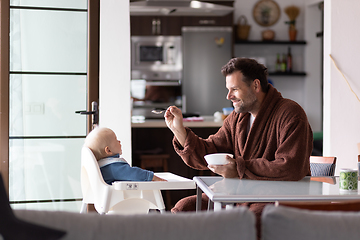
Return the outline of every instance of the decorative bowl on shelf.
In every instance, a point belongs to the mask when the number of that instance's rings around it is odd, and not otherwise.
[[[269,29],[262,31],[262,40],[265,41],[273,41],[275,37],[275,32],[272,30]]]

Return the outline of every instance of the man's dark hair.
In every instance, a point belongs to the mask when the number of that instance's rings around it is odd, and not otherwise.
[[[264,65],[257,62],[256,60],[248,58],[232,58],[227,64],[222,67],[221,71],[222,73],[225,77],[237,71],[241,72],[243,76],[243,81],[249,85],[256,79],[260,79],[261,88],[263,92],[267,92],[268,90],[268,83],[267,76],[268,74],[267,69]]]

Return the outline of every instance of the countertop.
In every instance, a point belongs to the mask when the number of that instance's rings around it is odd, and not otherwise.
[[[212,116],[202,116],[199,118],[195,118],[191,119],[191,118],[184,121],[184,126],[191,128],[203,128],[214,127],[219,128],[223,125],[223,121],[215,121],[215,118]],[[166,124],[164,119],[147,119],[132,117],[132,122],[131,127],[134,128],[167,128]]]

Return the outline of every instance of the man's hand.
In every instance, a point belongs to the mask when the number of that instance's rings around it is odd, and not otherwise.
[[[179,142],[183,147],[184,145],[187,134],[183,124],[183,116],[181,110],[175,106],[170,106],[166,111],[164,115],[166,124],[171,131],[172,131]]]
[[[230,162],[224,165],[208,165],[208,168],[215,173],[220,175],[224,177],[225,178],[239,178],[239,177],[236,166],[235,159],[232,158],[228,156],[226,156],[227,160],[231,161]]]

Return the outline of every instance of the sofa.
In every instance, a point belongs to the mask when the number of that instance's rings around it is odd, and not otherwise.
[[[101,215],[94,213],[81,214],[77,213],[23,210],[15,210],[15,215],[20,219],[53,228],[68,232],[62,239],[66,240],[79,239],[93,240],[98,239],[110,239],[133,240],[144,239],[169,240],[191,239],[222,240],[226,239],[235,240],[256,240],[255,217],[251,211],[244,207],[239,207],[234,209],[215,212],[190,212],[173,214],[169,213],[162,214],[156,213],[133,215]],[[337,240],[342,239],[351,240],[360,239],[360,212],[320,211],[307,210],[281,206],[268,205],[264,209],[261,220],[262,230],[262,240]]]
[[[266,206],[263,211],[261,220],[262,226],[262,240],[312,240],[337,240],[341,239],[352,240],[360,240],[360,212],[325,211],[319,211],[300,209],[289,207],[277,206]]]
[[[167,212],[163,214],[155,213],[132,215],[100,215],[96,213],[87,213],[83,214],[70,212],[59,212],[24,210],[14,210],[15,215],[22,220],[61,230],[66,231],[66,235],[60,239],[69,240],[94,240],[98,239],[105,240],[109,239],[134,240],[144,239],[149,240],[201,240],[199,239],[214,240],[234,239],[243,240],[256,240],[255,225],[255,215],[246,208],[242,207],[231,211],[209,212],[203,212],[199,213],[191,212],[172,214]]]

